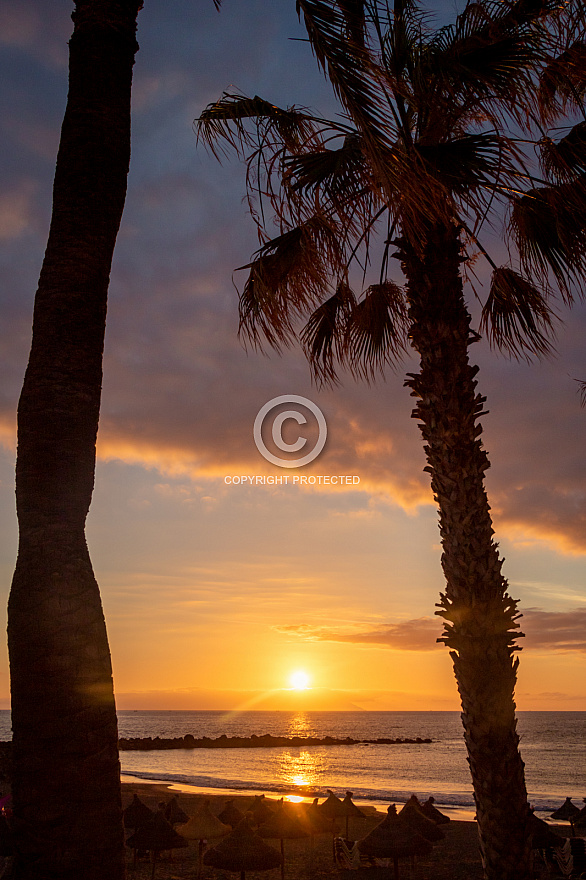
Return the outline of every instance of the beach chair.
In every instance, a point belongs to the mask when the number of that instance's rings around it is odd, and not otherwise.
[[[380,864],[374,857],[361,853],[356,842],[345,839],[337,836],[334,840],[334,858],[335,862],[338,867],[350,870],[357,869],[361,867],[376,867]]]
[[[568,878],[568,880],[586,880],[586,841],[582,838],[567,838],[563,845],[556,847],[549,847],[542,851],[542,856],[548,872],[548,876],[555,878]]]

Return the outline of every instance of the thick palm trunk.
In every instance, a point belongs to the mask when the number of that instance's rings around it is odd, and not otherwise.
[[[446,592],[442,594],[439,614],[444,618],[446,629],[443,639],[450,648],[462,704],[462,718],[473,784],[486,880],[529,880],[531,851],[524,769],[518,748],[514,696],[518,660],[514,656],[516,604],[508,595],[495,542],[483,476],[490,463],[480,441],[481,426],[476,423],[485,399],[476,393],[476,368],[469,365],[470,317],[465,307],[460,274],[461,250],[456,227],[439,225],[431,229],[422,252],[417,253],[403,241],[400,246],[409,292],[412,344],[421,357],[421,372],[407,381],[419,401],[413,415],[420,419],[433,492],[439,508]]]
[[[8,630],[11,677],[14,769],[13,794],[17,849],[16,876],[28,880],[118,880],[125,875],[116,720],[109,649],[101,603],[85,540],[85,522],[93,490],[96,440],[100,401],[107,293],[112,256],[125,198],[130,151],[130,93],[139,0],[77,0],[70,50],[69,92],[56,169],[51,229],[35,302],[32,350],[18,407],[17,507],[20,533],[18,558],[10,596]]]

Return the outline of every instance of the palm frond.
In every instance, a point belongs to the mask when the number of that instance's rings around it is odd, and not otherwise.
[[[363,48],[365,44],[365,31],[366,25],[365,4],[364,0],[338,0],[338,5],[346,23],[346,31],[348,39],[355,45]]]
[[[539,91],[539,99],[541,104],[550,111],[555,111],[559,104],[563,109],[569,102],[580,107],[586,90],[586,43],[580,40],[574,42],[571,46],[549,62],[541,73]]]
[[[483,308],[481,320],[481,330],[486,333],[491,344],[515,359],[530,360],[532,356],[542,357],[552,353],[553,323],[556,316],[548,304],[545,294],[534,285],[510,268],[501,266],[493,271],[489,296]]]
[[[284,161],[285,181],[293,193],[303,191],[306,195],[314,193],[316,189],[321,189],[333,196],[335,193],[339,199],[339,194],[349,188],[351,192],[363,188],[367,171],[367,165],[361,147],[361,139],[356,135],[346,137],[342,146],[336,150],[328,149],[286,157]]]
[[[313,375],[320,385],[336,384],[337,380],[336,362],[340,363],[344,362],[346,329],[352,312],[356,305],[355,295],[345,280],[338,284],[335,294],[317,308],[310,317],[301,335],[301,340],[306,352]]]
[[[326,149],[304,152],[298,155],[285,157],[282,164],[283,170],[282,185],[291,204],[295,204],[300,215],[313,213],[317,204],[321,211],[331,216],[337,216],[346,232],[347,241],[359,238],[363,230],[369,226],[372,216],[378,211],[379,197],[372,178],[372,170],[362,151],[360,138],[355,135],[346,137],[340,149]]]
[[[355,125],[360,131],[372,163],[384,181],[385,175],[384,163],[380,160],[380,150],[391,150],[395,139],[396,123],[377,79],[377,72],[371,55],[363,42],[357,42],[349,36],[345,4],[340,5],[334,0],[297,0],[297,9],[299,16],[303,15],[304,22],[313,51],[319,64],[328,77],[336,94]]]
[[[322,217],[315,217],[302,225],[287,231],[263,245],[256,254],[253,262],[239,268],[251,270],[240,296],[240,333],[255,347],[263,349],[263,340],[278,351],[296,336],[295,322],[322,299],[329,286],[330,277],[338,272],[343,262],[337,231]]]
[[[514,200],[511,215],[511,228],[519,253],[524,272],[540,279],[541,283],[546,284],[549,271],[553,273],[564,297],[570,304],[573,300],[573,289],[577,288],[586,269],[586,174],[571,182],[532,189],[523,196]]]
[[[496,125],[505,110],[524,127],[537,108],[533,83],[534,72],[542,67],[546,58],[547,32],[542,23],[544,17],[560,9],[557,0],[523,0],[516,3],[469,3],[454,25],[445,26],[428,42],[421,56],[415,76],[415,88],[420,102],[424,102],[430,88],[438,96],[429,112],[429,118],[425,131],[432,135],[442,129],[456,128],[458,122],[481,121],[484,115]]]
[[[370,380],[387,365],[394,366],[400,362],[407,348],[408,335],[407,308],[403,289],[390,280],[380,284],[372,285],[366,291],[364,296],[353,309],[347,322],[344,357],[354,375]]]
[[[495,132],[486,132],[479,134],[472,134],[438,144],[416,144],[415,149],[433,173],[443,182],[448,189],[459,195],[484,187],[491,189],[501,179],[509,181],[520,175],[516,151],[510,140],[501,136]]]
[[[217,143],[224,141],[240,155],[244,149],[254,147],[261,140],[266,140],[269,131],[282,142],[286,149],[293,151],[301,144],[310,139],[315,132],[312,117],[302,110],[295,107],[283,109],[257,96],[251,98],[233,93],[225,92],[220,100],[208,105],[196,122],[197,139],[204,142],[214,155],[219,158]],[[246,125],[251,119],[257,126],[252,132]],[[262,133],[259,138],[259,125],[263,126]]]
[[[586,381],[582,380],[576,380],[579,384],[580,388],[579,389],[581,404],[582,407],[586,407]]]
[[[571,179],[577,175],[586,172],[586,122],[582,122],[574,126],[568,134],[557,142],[555,142],[549,138],[545,138],[540,142],[541,154],[541,165],[546,176],[555,181],[561,181]]]

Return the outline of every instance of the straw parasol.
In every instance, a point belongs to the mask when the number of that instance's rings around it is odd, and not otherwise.
[[[253,803],[251,807],[247,811],[252,813],[253,819],[256,825],[259,826],[268,821],[274,815],[274,811],[267,801],[264,794],[259,796],[255,795]]]
[[[155,865],[159,852],[188,846],[187,840],[176,832],[164,816],[160,809],[148,823],[141,825],[127,841],[127,845],[135,850],[149,850],[152,855],[152,867],[151,880],[155,877]]]
[[[435,822],[427,818],[422,812],[420,808],[420,804],[416,796],[412,795],[398,814],[399,821],[405,822],[414,830],[428,841],[435,842],[445,839],[445,833],[437,826]]]
[[[544,820],[540,819],[533,812],[530,814],[529,825],[530,831],[532,835],[532,849],[544,849],[548,847],[556,847],[564,844],[565,838],[555,833],[547,824]]]
[[[318,804],[318,798],[314,798],[313,803],[306,805],[304,804],[300,805],[301,809],[299,817],[300,822],[306,829],[311,837],[312,841],[314,836],[324,833],[329,832],[331,828],[329,821],[320,811]]]
[[[164,808],[164,813],[165,817],[170,824],[173,825],[186,823],[189,819],[189,815],[180,807],[178,800],[178,795],[175,793],[171,799]]]
[[[282,799],[277,809],[266,822],[262,824],[258,830],[259,836],[263,838],[279,839],[281,851],[281,877],[284,878],[284,866],[285,862],[284,839],[290,840],[297,839],[309,836],[309,832],[304,829],[299,819],[295,816],[286,808]]]
[[[134,792],[132,802],[127,806],[123,812],[123,820],[125,828],[136,829],[147,822],[151,821],[154,817],[154,813]]]
[[[552,819],[560,820],[564,820],[572,822],[580,813],[580,808],[573,804],[570,797],[566,797],[564,804],[550,815]]]
[[[579,812],[572,821],[572,828],[583,828],[586,824],[586,806],[579,810]],[[584,798],[585,803],[586,802],[586,798]]]
[[[245,880],[245,871],[262,871],[271,869],[281,866],[281,854],[263,841],[259,835],[253,832],[247,820],[243,819],[232,832],[219,843],[204,854],[204,864],[212,867],[235,872],[240,872],[241,880]]]
[[[348,839],[349,836],[348,827],[350,817],[365,818],[364,814],[352,801],[353,792],[347,791],[344,799],[342,802],[342,807],[344,808],[344,812],[346,824],[346,838]]]
[[[358,841],[357,845],[360,852],[378,858],[388,858],[393,859],[395,880],[399,880],[399,859],[405,857],[411,857],[428,854],[432,849],[431,843],[419,834],[406,823],[399,820],[394,805],[390,805],[384,820],[378,825],[364,838]]]
[[[239,809],[234,804],[234,799],[229,799],[226,803],[222,811],[218,814],[218,818],[225,824],[230,825],[233,829],[237,826],[244,816]]]
[[[318,804],[318,809],[322,815],[331,820],[330,830],[332,833],[332,855],[335,862],[336,860],[336,851],[334,843],[334,838],[336,834],[336,819],[346,818],[346,811],[339,797],[337,797],[332,790],[327,788],[328,795],[323,804]]]
[[[330,820],[334,820],[338,818],[345,817],[347,814],[342,802],[329,788],[327,791],[328,797],[319,807],[320,812]]]
[[[423,814],[437,825],[449,823],[451,821],[450,817],[440,812],[434,805],[435,801],[431,795],[424,803],[420,805],[420,809]]]
[[[206,844],[206,840],[212,840],[218,837],[223,837],[231,831],[230,826],[226,825],[214,816],[211,810],[209,801],[206,800],[194,816],[184,825],[180,825],[176,832],[187,840],[195,840],[199,841],[198,852],[198,859],[197,876],[201,876],[201,867],[203,864],[203,854]]]

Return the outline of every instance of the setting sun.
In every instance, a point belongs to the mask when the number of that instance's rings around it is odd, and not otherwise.
[[[310,680],[308,674],[303,671],[297,671],[292,673],[290,677],[290,684],[293,689],[299,690],[303,690],[308,689]]]

